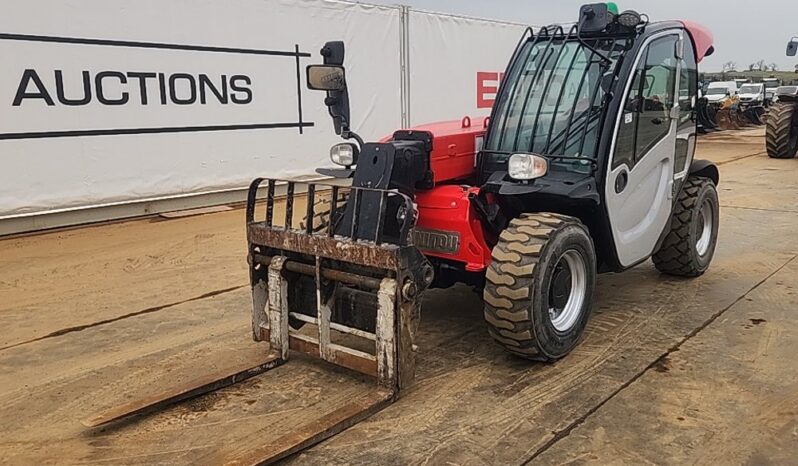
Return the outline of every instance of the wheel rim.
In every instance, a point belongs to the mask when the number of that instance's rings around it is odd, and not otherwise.
[[[714,215],[712,206],[708,199],[705,199],[699,212],[698,223],[698,230],[700,235],[696,243],[696,250],[699,256],[705,256],[710,248]]]
[[[578,251],[571,249],[562,254],[555,266],[549,289],[549,314],[552,325],[557,331],[564,332],[570,330],[577,322],[580,315],[585,301],[587,282],[587,271],[584,259]]]

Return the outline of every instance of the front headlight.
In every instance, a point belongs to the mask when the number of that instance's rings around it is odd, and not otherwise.
[[[538,178],[543,176],[547,173],[548,165],[547,159],[541,156],[530,154],[513,154],[509,157],[508,164],[508,173],[511,178],[518,180],[529,180]]]
[[[357,163],[359,151],[358,147],[352,143],[340,143],[331,147],[330,152],[330,157],[332,162],[338,165],[348,167]]]

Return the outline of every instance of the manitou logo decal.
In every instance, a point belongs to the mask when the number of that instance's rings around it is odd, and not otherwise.
[[[477,109],[492,108],[498,91],[498,87],[500,82],[503,77],[503,73],[497,72],[477,72],[476,77]]]
[[[460,237],[459,233],[439,230],[416,228],[414,231],[414,243],[419,249],[435,252],[451,254],[458,253],[460,246]]]
[[[301,59],[311,57],[296,46],[291,50],[267,50],[176,44],[25,35],[0,33],[0,56],[6,57],[0,73],[0,105],[8,106],[0,114],[0,140],[63,137],[281,128],[297,128],[300,132],[314,123],[304,121],[302,111]]]

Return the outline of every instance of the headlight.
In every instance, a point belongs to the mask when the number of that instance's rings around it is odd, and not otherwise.
[[[630,28],[634,28],[641,24],[642,20],[640,14],[633,10],[627,10],[618,15],[618,21],[620,25]]]
[[[548,166],[548,162],[546,158],[537,155],[527,154],[514,154],[509,157],[508,164],[508,173],[511,178],[518,180],[529,180],[538,178],[544,176],[547,172]]]
[[[358,147],[352,143],[340,143],[331,147],[330,152],[330,157],[332,162],[338,165],[348,167],[357,163],[359,151]]]

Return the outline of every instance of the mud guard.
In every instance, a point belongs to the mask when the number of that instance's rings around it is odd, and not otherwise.
[[[689,170],[689,175],[702,176],[711,179],[716,186],[719,184],[719,170],[713,162],[701,159],[694,159],[691,164]]]

